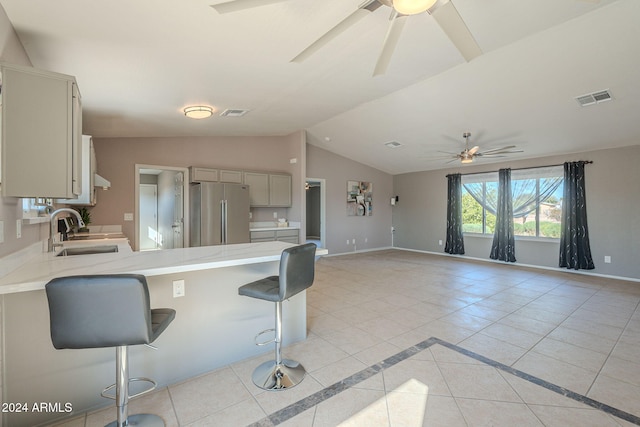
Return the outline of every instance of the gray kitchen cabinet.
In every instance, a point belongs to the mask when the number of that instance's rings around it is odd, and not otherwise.
[[[249,185],[250,203],[252,207],[269,207],[269,174],[256,172],[244,172],[243,174],[244,184]]]
[[[290,207],[292,203],[292,195],[291,184],[292,180],[291,175],[269,174],[269,205],[276,207]]]
[[[298,244],[299,240],[299,229],[285,229],[283,230],[251,230],[251,243],[270,241],[281,241],[296,244]]]
[[[291,175],[283,174],[260,172],[243,172],[244,184],[250,185],[250,198],[252,207],[290,207],[292,203],[291,186]]]
[[[218,182],[219,171],[216,169],[197,167],[189,167],[189,177],[191,183],[204,182]]]
[[[281,241],[290,243],[299,244],[299,229],[288,229],[286,230],[276,230],[276,234],[275,238],[277,241]]]
[[[219,178],[220,182],[231,183],[236,183],[243,184],[243,172],[234,170],[224,170],[220,169],[219,172]]]
[[[1,63],[0,67],[1,97],[1,168],[2,196],[9,197],[76,198],[81,192],[81,169],[82,165],[81,150],[82,145],[81,100],[80,93],[74,77],[32,68]]]

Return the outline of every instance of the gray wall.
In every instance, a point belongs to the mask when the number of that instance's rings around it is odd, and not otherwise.
[[[389,174],[314,146],[307,144],[307,177],[326,180],[326,246],[330,254],[337,254],[391,246],[391,221],[392,215],[390,201],[393,191],[393,177]],[[350,180],[373,182],[373,216],[367,217],[347,216],[346,204],[347,190],[347,183]],[[351,244],[351,239],[356,239],[356,245]]]
[[[92,220],[95,225],[112,224],[120,224],[129,239],[134,242],[134,221],[123,221],[123,213],[133,213],[135,208],[135,164],[181,167],[197,166],[202,167],[215,167],[240,170],[279,171],[292,174],[293,207],[287,208],[252,208],[253,221],[273,221],[273,212],[277,212],[279,218],[286,217],[291,221],[304,222],[304,144],[304,132],[297,132],[291,135],[275,137],[193,137],[137,138],[94,138],[99,174],[111,181],[112,187],[107,191],[99,190],[97,205],[92,210]],[[294,164],[289,161],[293,158],[297,159]]]
[[[394,243],[396,247],[443,253],[445,247],[439,245],[439,240],[446,240],[447,173],[466,173],[497,170],[502,167],[518,168],[557,164],[567,161],[591,160],[595,163],[586,166],[587,204],[591,249],[596,269],[589,271],[594,273],[640,279],[640,221],[637,216],[640,211],[640,193],[637,186],[640,181],[640,145],[629,147],[519,161],[513,161],[496,164],[458,168],[394,175],[394,189],[401,199],[393,211],[393,224],[396,230]],[[546,242],[527,239],[516,239],[516,256],[518,263],[548,267],[557,267],[559,247],[559,241]],[[465,240],[465,256],[487,259],[491,244],[491,237],[473,237],[466,235]],[[604,255],[612,256],[611,264],[604,264]]]

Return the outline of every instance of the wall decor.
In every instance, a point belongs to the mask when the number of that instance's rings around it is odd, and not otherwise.
[[[371,182],[357,181],[347,181],[347,216],[372,216],[372,189],[373,185]]]

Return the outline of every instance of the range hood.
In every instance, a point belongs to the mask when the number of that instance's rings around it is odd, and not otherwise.
[[[100,187],[104,190],[110,189],[111,185],[110,181],[107,180],[101,176],[96,173],[94,175],[94,187]]]

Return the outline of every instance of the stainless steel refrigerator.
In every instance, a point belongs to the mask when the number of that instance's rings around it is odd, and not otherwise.
[[[248,185],[212,182],[191,183],[190,192],[190,202],[191,206],[190,213],[190,246],[204,246],[250,242],[249,220],[250,204]]]

